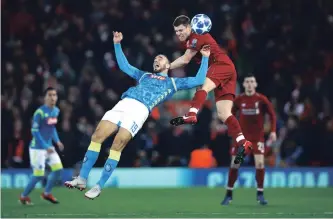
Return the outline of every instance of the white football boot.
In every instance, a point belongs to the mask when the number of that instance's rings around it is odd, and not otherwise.
[[[66,181],[64,184],[66,187],[72,189],[72,188],[76,188],[80,190],[81,191],[85,190],[87,185],[86,186],[87,182],[86,179],[84,179],[79,176],[77,177],[73,177],[73,180],[71,181]]]
[[[92,200],[95,198],[96,198],[100,195],[101,191],[101,187],[99,185],[95,185],[95,186],[90,189],[90,190],[85,193],[85,197]]]

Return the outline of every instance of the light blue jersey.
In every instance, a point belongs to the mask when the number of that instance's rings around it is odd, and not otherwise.
[[[45,105],[43,105],[36,110],[33,116],[33,122],[31,131],[33,136],[33,138],[30,144],[30,147],[36,149],[46,149],[52,146],[52,139],[55,143],[60,141],[58,135],[55,125],[57,124],[59,113],[60,111],[58,107],[51,108]]]
[[[121,97],[121,99],[127,98],[131,98],[137,100],[145,105],[148,109],[150,111],[159,104],[172,97],[173,94],[179,90],[188,89],[199,86],[203,84],[206,77],[207,72],[208,68],[208,57],[202,57],[201,65],[196,76],[194,77],[177,78],[169,77],[165,74],[161,73],[156,74],[143,71],[136,68],[129,64],[123,52],[120,43],[114,44],[116,57],[119,68],[124,72],[136,80],[139,83],[134,87],[129,88]]]

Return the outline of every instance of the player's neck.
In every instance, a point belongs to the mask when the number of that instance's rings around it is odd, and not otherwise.
[[[163,71],[157,74],[160,74],[158,75],[164,76],[168,76],[168,72],[167,71]]]
[[[46,106],[51,109],[53,109],[55,106],[56,105],[44,104]]]
[[[253,91],[251,92],[245,92],[245,95],[248,96],[252,96],[257,92]]]

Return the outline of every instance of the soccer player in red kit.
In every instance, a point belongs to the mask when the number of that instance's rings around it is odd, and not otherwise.
[[[173,24],[176,35],[186,50],[183,55],[171,63],[170,69],[181,67],[189,63],[193,57],[200,64],[200,53],[198,53],[203,45],[210,45],[211,53],[209,60],[209,67],[205,81],[200,90],[197,90],[193,99],[192,105],[188,113],[184,116],[175,118],[170,121],[171,124],[176,126],[184,124],[195,124],[197,121],[197,113],[202,107],[206,99],[208,92],[214,90],[218,116],[228,127],[228,134],[237,144],[237,154],[234,160],[235,164],[242,163],[246,152],[252,147],[251,143],[245,139],[238,121],[232,114],[231,110],[233,105],[233,101],[235,96],[237,75],[235,67],[233,63],[224,50],[221,49],[217,43],[209,33],[199,35],[192,32],[190,20],[187,16],[181,15],[176,18]]]
[[[232,111],[235,116],[237,112],[239,112],[240,124],[242,128],[245,138],[252,142],[252,152],[254,155],[256,171],[257,191],[257,201],[261,204],[266,206],[267,202],[264,198],[263,192],[264,178],[265,173],[264,164],[264,154],[265,150],[264,139],[264,118],[266,113],[268,113],[270,117],[271,127],[271,132],[269,137],[272,142],[276,141],[276,116],[272,105],[268,98],[262,94],[256,92],[257,83],[254,75],[250,74],[244,78],[243,85],[246,92],[238,96],[234,101],[234,106]],[[239,164],[235,164],[231,161],[231,166],[229,170],[229,175],[226,195],[221,204],[224,205],[228,205],[232,200],[232,191],[234,184],[237,179],[238,175]],[[232,160],[235,159],[236,152],[235,145],[233,145],[231,153],[232,153]]]

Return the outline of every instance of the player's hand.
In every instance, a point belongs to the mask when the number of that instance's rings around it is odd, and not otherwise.
[[[62,151],[64,150],[64,146],[62,142],[60,142],[60,141],[56,143],[58,147],[59,150]]]
[[[277,138],[276,132],[271,132],[269,136],[269,140],[272,142],[274,142],[278,139]]]
[[[54,148],[53,147],[49,147],[48,149],[47,147],[47,153],[49,154],[54,153]]]
[[[120,32],[115,32],[114,30],[113,35],[113,39],[114,43],[120,43],[121,42],[123,38],[123,34]]]
[[[209,57],[210,55],[210,45],[204,45],[201,49],[200,51],[202,55],[202,56]]]

